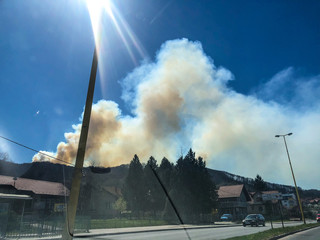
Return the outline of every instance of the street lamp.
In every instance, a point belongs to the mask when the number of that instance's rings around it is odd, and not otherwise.
[[[303,212],[302,207],[302,206],[298,190],[294,174],[290,158],[288,149],[285,137],[288,136],[292,135],[292,133],[287,133],[289,134],[279,135],[275,135],[275,137],[283,137],[283,138],[285,145],[287,154],[292,175],[295,186],[295,188],[298,200],[299,205],[302,218],[302,219],[305,225],[306,223]]]

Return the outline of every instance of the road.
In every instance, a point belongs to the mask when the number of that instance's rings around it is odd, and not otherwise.
[[[301,232],[292,235],[286,236],[288,237],[281,238],[281,240],[302,240],[300,239],[307,240],[319,240],[320,238],[320,227],[317,227],[315,228]]]
[[[178,240],[189,239],[206,240],[224,239],[237,236],[241,236],[251,234],[270,229],[271,225],[269,223],[264,227],[249,227],[238,226],[224,227],[217,227],[196,229],[192,229],[184,230],[183,229],[177,230],[152,231],[146,232],[142,232],[119,234],[115,234],[95,236],[89,236],[84,239],[97,239],[120,240],[142,240],[146,239],[159,240]],[[291,226],[295,225],[302,224],[301,222],[295,222],[293,223],[285,223],[286,226]],[[274,223],[274,227],[281,227],[281,223]],[[76,239],[81,239],[79,238],[73,238]]]

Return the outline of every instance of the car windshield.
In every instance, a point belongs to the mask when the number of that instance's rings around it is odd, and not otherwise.
[[[319,165],[320,73],[319,63],[320,49],[320,2],[315,0],[303,1],[174,0],[40,0],[1,0],[0,5],[0,201],[0,238],[47,238],[65,239],[100,236],[118,239],[177,239],[222,238],[254,233],[255,229],[228,232],[227,227],[237,229],[247,215],[249,220],[256,217],[248,214],[262,214],[268,222],[275,221],[278,228],[280,219],[295,220],[300,224],[307,218],[314,220],[319,209],[320,189]],[[220,235],[218,227],[226,227]]]

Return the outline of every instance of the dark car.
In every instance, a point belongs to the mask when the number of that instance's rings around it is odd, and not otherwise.
[[[221,221],[232,221],[232,215],[230,214],[223,214],[220,218]]]
[[[265,226],[265,218],[260,214],[251,214],[247,216],[242,222],[244,227],[248,225],[254,226],[258,226],[261,225]]]
[[[320,222],[320,214],[318,213],[316,217],[316,221],[319,222]]]

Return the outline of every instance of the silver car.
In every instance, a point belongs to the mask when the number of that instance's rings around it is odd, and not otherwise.
[[[244,227],[248,226],[246,225],[257,226],[261,225],[265,226],[265,218],[260,214],[251,214],[247,216],[242,222]]]

